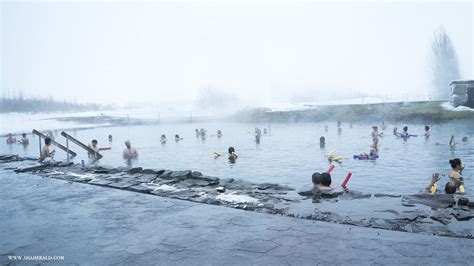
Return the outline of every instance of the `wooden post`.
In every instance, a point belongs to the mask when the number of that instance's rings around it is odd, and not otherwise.
[[[66,142],[67,156],[67,161],[69,164],[69,138],[66,138]]]

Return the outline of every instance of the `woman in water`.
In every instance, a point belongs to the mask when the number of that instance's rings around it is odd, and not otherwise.
[[[464,193],[464,183],[462,175],[462,172],[464,168],[464,166],[462,162],[459,158],[457,158],[449,160],[450,166],[451,164],[452,169],[449,174],[449,177],[452,182],[456,184],[457,190],[462,193]]]

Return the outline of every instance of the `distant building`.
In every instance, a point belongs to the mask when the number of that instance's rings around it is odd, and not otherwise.
[[[450,103],[455,107],[462,106],[466,106],[472,108],[474,108],[474,80],[456,80],[450,82],[451,92]]]

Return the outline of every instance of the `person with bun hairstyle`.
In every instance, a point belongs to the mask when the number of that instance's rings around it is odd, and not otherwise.
[[[450,166],[451,164],[452,169],[449,174],[450,181],[456,184],[456,187],[459,192],[464,193],[464,180],[462,176],[462,172],[464,168],[464,164],[462,162],[459,158],[455,158],[450,160],[449,161]]]

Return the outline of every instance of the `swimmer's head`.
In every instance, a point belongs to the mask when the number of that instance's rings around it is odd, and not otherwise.
[[[313,185],[317,185],[321,184],[322,178],[320,173],[316,172],[314,173],[313,173],[312,177],[312,181]]]
[[[406,125],[403,129],[404,132],[407,132],[408,131],[408,127]]]
[[[166,137],[165,133],[164,135],[163,133],[161,136],[161,139],[165,139]]]
[[[332,182],[331,177],[332,176],[328,173],[322,173],[321,176],[321,185],[328,187],[330,186]]]
[[[378,130],[378,126],[374,126],[372,127],[374,130]]]
[[[131,142],[128,140],[127,140],[124,142],[127,148],[130,148],[131,146]]]
[[[12,133],[9,133],[8,136],[11,137],[12,137]]]
[[[425,126],[424,129],[425,127],[425,131],[429,131],[430,130],[430,126]]]
[[[320,143],[325,143],[325,137],[323,136],[321,136],[319,140],[320,140]]]
[[[112,140],[112,135],[109,135],[108,138],[110,140]]]
[[[229,155],[230,154],[235,153],[235,151],[234,147],[229,147],[228,150]]]
[[[468,137],[466,136],[462,138],[462,142],[467,142],[468,141]]]
[[[98,143],[98,141],[94,139],[90,142],[93,144],[91,145],[95,147]]]
[[[180,138],[178,134],[176,134],[175,137],[177,139],[179,139]]]
[[[452,168],[455,169],[459,167],[462,167],[462,161],[458,158],[453,159],[449,160],[449,162]]]
[[[45,143],[46,145],[50,145],[51,143],[51,138],[50,137],[46,137],[45,139]]]
[[[445,193],[448,194],[453,194],[455,193],[457,188],[455,183],[450,181],[451,182],[447,182],[445,186]]]
[[[26,133],[22,133],[22,137],[25,138],[26,138]]]

